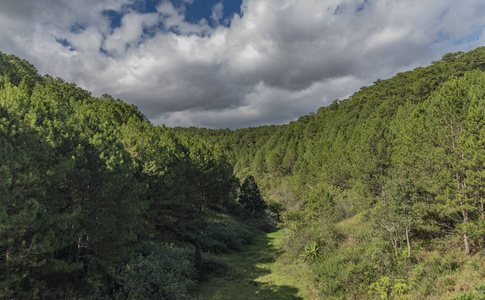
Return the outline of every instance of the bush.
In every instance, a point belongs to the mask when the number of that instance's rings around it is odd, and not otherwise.
[[[374,283],[379,281],[390,268],[388,261],[392,255],[384,252],[378,247],[370,242],[366,244],[353,244],[337,248],[325,247],[313,265],[313,270],[315,277],[315,283],[322,299],[333,298],[365,298],[369,291],[369,288],[374,284],[372,288],[374,296],[381,297],[383,293],[385,282],[382,282],[378,285]]]
[[[226,275],[229,271],[229,266],[222,260],[218,257],[212,254],[205,254],[203,255],[202,266],[202,278],[205,279],[210,276],[212,275],[218,277],[220,277]]]
[[[117,288],[115,294],[115,298],[126,299],[190,299],[189,292],[196,284],[197,273],[193,262],[194,254],[192,249],[176,248],[162,243],[152,242],[143,242],[138,252],[133,253],[127,260],[126,263],[112,273],[117,284]]]
[[[230,250],[241,251],[243,245],[247,244],[251,241],[253,234],[249,227],[241,224],[233,223],[210,222],[201,230],[194,229],[185,231],[182,235],[184,240],[193,243],[199,243],[202,250],[214,253],[220,253],[227,252]]]
[[[451,298],[453,300],[481,300],[485,299],[485,283],[482,283],[482,284],[475,289],[476,290],[461,292],[462,293],[456,295]]]

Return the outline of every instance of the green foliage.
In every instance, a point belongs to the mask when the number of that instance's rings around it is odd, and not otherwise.
[[[396,279],[392,288],[392,290],[395,294],[399,296],[404,294],[408,292],[410,289],[410,287],[402,280]]]
[[[485,299],[485,284],[482,284],[473,290],[460,293],[457,295],[455,295],[450,299],[455,300],[481,300]]]
[[[34,153],[33,149],[52,151],[50,147],[29,130],[22,127],[0,106],[0,168],[2,175],[0,181],[0,192],[2,200],[0,204],[0,255],[3,259],[0,268],[0,296],[7,298],[24,298],[39,297],[47,284],[55,284],[55,279],[48,276],[53,273],[68,273],[78,269],[79,265],[52,255],[68,246],[72,236],[68,225],[79,219],[79,209],[75,208],[69,211],[56,211],[49,203],[56,199],[53,195],[49,195],[45,189],[50,187],[50,183],[43,175],[46,170],[43,165],[46,161],[45,153]]]
[[[236,223],[213,222],[209,222],[205,225],[200,225],[195,228],[187,229],[182,234],[187,241],[200,244],[202,250],[214,253],[222,253],[230,250],[241,251],[242,247],[250,242],[254,234],[247,225]]]
[[[310,241],[305,247],[304,251],[302,255],[303,256],[305,261],[313,262],[314,261],[318,258],[320,250],[320,249],[316,241]]]
[[[0,53],[0,159],[0,258],[0,298],[23,298],[88,297],[92,292],[102,294],[110,277],[111,269],[118,266],[138,241],[175,235],[184,224],[194,222],[198,212],[209,207],[225,210],[235,203],[239,183],[233,175],[233,170],[222,151],[201,146],[188,149],[170,129],[153,126],[135,106],[126,104],[107,95],[95,99],[89,92],[51,76],[40,77],[34,67],[20,59]],[[234,237],[225,241],[232,247],[239,247],[240,242]],[[184,288],[175,284],[173,294],[186,294]],[[138,257],[133,259],[133,264],[141,266],[147,263]]]
[[[210,253],[206,253],[203,255],[202,266],[201,268],[203,276],[202,279],[207,279],[211,276],[222,277],[226,275],[230,272],[230,269],[226,262],[217,256]]]
[[[372,295],[376,294],[382,299],[388,299],[391,289],[391,281],[389,277],[383,276],[376,282],[370,285],[369,290],[369,294]]]
[[[16,86],[22,85],[29,89],[33,88],[37,82],[41,81],[41,78],[37,72],[34,66],[25,60],[23,60],[13,55],[6,55],[0,52],[0,87],[3,87],[3,84],[9,82]]]
[[[114,271],[113,275],[119,288],[114,297],[126,299],[190,299],[190,290],[196,285],[196,270],[193,263],[193,252],[189,249],[182,249],[169,246],[165,244],[152,242],[145,242],[140,245],[139,250],[130,255],[130,258],[121,267]]]
[[[430,297],[453,292],[471,273],[481,281],[485,273],[471,255],[485,251],[484,155],[485,139],[485,47],[466,53],[451,53],[426,68],[418,68],[362,88],[347,99],[335,101],[330,105],[286,125],[241,129],[236,131],[155,127],[136,107],[106,95],[96,99],[88,91],[49,76],[40,77],[32,65],[16,57],[0,53],[0,278],[0,298],[81,298],[96,295],[132,297],[188,298],[199,272],[223,275],[224,266],[213,257],[202,263],[188,251],[145,240],[178,240],[199,244],[203,251],[218,253],[237,250],[249,242],[253,233],[245,226],[235,223],[203,221],[209,210],[227,212],[253,223],[266,222],[267,210],[280,222],[289,254],[304,257],[313,269],[319,297],[355,298],[370,297]],[[440,243],[456,244],[455,235],[461,238],[465,254],[460,257],[458,249]],[[475,291],[464,293],[463,297],[475,297]],[[211,260],[220,267],[212,269]],[[141,241],[141,250],[133,251]],[[238,178],[245,178],[241,186]]]
[[[410,132],[405,131],[403,134],[412,136],[416,139],[420,139],[422,147],[414,149],[413,158],[408,158],[408,165],[410,159],[416,162],[421,172],[421,181],[426,180],[422,186],[435,193],[438,202],[436,206],[449,220],[454,226],[456,232],[463,236],[465,252],[470,255],[471,251],[469,238],[483,236],[483,231],[479,223],[484,216],[480,216],[483,207],[482,203],[483,193],[482,177],[484,162],[480,150],[483,144],[484,106],[485,93],[483,91],[485,87],[485,76],[482,71],[466,72],[461,78],[452,78],[446,82],[420,106],[409,120],[417,129]]]
[[[368,294],[372,297],[378,296],[382,299],[389,299],[394,295],[399,297],[408,292],[410,288],[403,280],[397,279],[393,280],[387,276],[383,276],[377,281],[371,284],[369,288]]]
[[[253,176],[249,175],[244,181],[240,189],[239,197],[239,201],[244,207],[255,215],[259,216],[263,215],[265,210],[267,206],[260,193],[259,188]]]

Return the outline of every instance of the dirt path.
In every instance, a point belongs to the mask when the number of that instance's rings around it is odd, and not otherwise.
[[[242,252],[228,254],[220,256],[230,267],[230,272],[224,278],[213,278],[209,281],[201,284],[197,292],[197,299],[203,300],[222,299],[242,300],[253,299],[310,299],[310,294],[309,271],[306,265],[301,261],[293,261],[288,255],[281,251],[279,245],[284,244],[284,232],[281,230],[268,234],[263,234],[256,236],[252,244],[245,247]]]

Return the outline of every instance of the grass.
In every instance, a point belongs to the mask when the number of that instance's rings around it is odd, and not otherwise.
[[[244,247],[242,252],[237,252],[218,256],[230,266],[229,274],[224,277],[214,278],[201,284],[196,292],[198,300],[227,299],[284,299],[311,299],[310,277],[309,270],[302,260],[295,261],[280,249],[285,241],[284,231],[280,230],[275,232],[256,236],[252,244]]]

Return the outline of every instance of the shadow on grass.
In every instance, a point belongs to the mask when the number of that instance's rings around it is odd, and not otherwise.
[[[298,288],[286,285],[278,285],[266,282],[262,282],[256,279],[271,273],[270,266],[283,252],[273,245],[272,240],[274,239],[265,234],[261,234],[255,238],[252,244],[245,247],[242,252],[237,252],[220,256],[230,267],[230,271],[225,277],[213,278],[209,281],[201,285],[197,299],[230,299],[234,300],[239,299],[282,299],[293,300],[304,299],[297,296],[299,291]]]
[[[275,299],[290,300],[303,299],[303,298],[296,296],[299,291],[297,288],[285,285],[281,286],[272,285],[264,284],[261,289],[260,291],[254,299]]]

